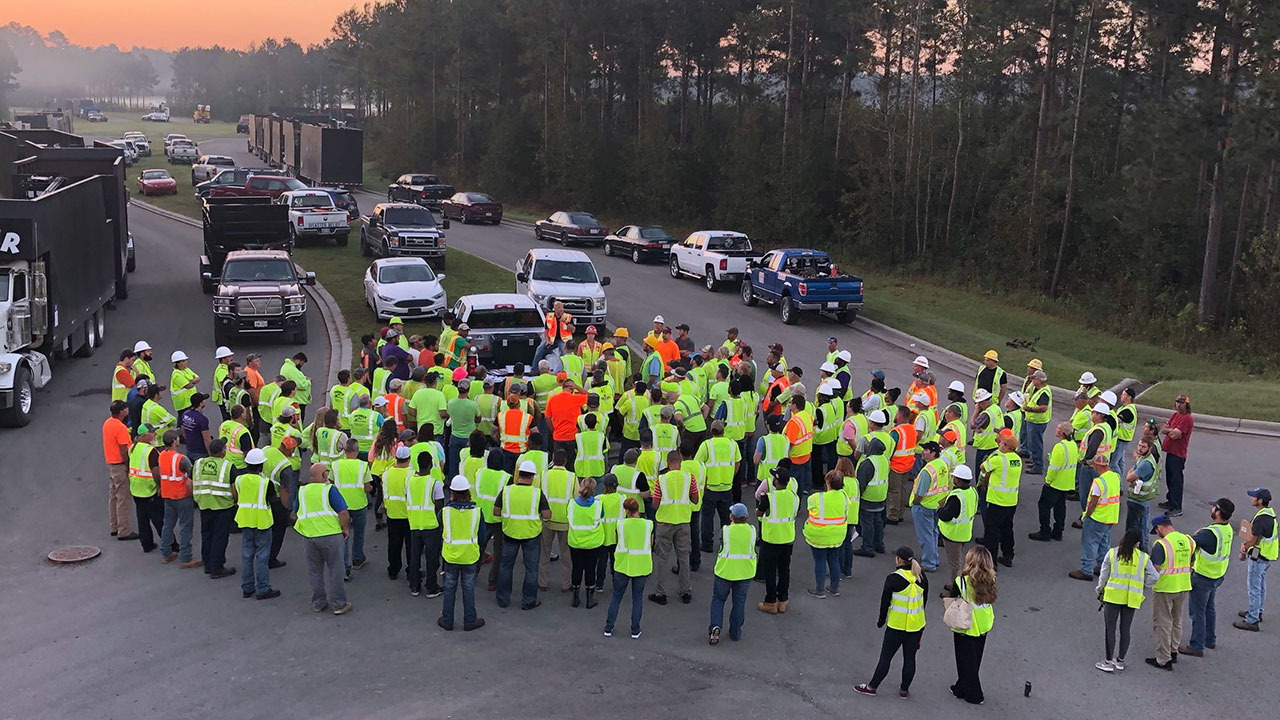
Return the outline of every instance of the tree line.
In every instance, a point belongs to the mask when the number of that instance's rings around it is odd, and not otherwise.
[[[73,44],[58,30],[42,35],[32,27],[11,23],[0,28],[0,108],[8,109],[6,105],[43,108],[67,107],[70,102],[81,99],[90,99],[107,108],[135,108],[148,106],[147,100],[161,83],[157,60],[167,66],[168,60],[160,52],[140,49],[124,52],[114,45],[88,47]]]

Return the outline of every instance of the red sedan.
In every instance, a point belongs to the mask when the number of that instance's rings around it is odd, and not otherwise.
[[[178,190],[176,181],[166,169],[151,169],[142,171],[137,180],[137,190],[139,194],[144,196],[170,194],[176,194]]]
[[[469,222],[490,222],[496,225],[502,221],[503,205],[495,201],[487,194],[475,192],[458,192],[442,202],[441,209],[443,218],[456,219],[465,224]]]

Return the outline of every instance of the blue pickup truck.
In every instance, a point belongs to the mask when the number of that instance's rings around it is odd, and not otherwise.
[[[759,259],[750,263],[741,288],[741,298],[745,305],[754,306],[760,301],[777,305],[782,321],[789,325],[798,323],[800,312],[826,312],[832,314],[839,323],[851,323],[863,306],[863,282],[860,277],[838,274],[828,254],[818,250],[786,248],[772,250]]]

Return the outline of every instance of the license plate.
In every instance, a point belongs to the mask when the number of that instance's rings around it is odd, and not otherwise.
[[[325,227],[327,228],[321,228],[320,230],[321,234],[328,234],[333,232],[333,228],[329,228]]]
[[[826,308],[829,309],[837,309],[839,305],[838,303],[834,302],[830,302],[826,303]]]
[[[502,347],[506,348],[507,347],[509,346],[509,342],[507,339],[503,339],[502,342]]]
[[[490,217],[492,216],[492,212],[487,212],[485,213],[486,217]]]
[[[264,328],[268,327],[269,322],[265,320],[254,320],[254,328]]]

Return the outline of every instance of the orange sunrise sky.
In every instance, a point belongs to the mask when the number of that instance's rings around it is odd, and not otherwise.
[[[119,0],[5,0],[0,11],[0,26],[12,22],[33,27],[42,34],[60,29],[73,44],[95,46],[113,43],[125,51],[135,46],[169,50],[184,46],[222,46],[242,49],[267,37],[279,39],[290,37],[303,46],[319,42],[328,35],[335,17],[350,7],[363,5],[363,0]]]

